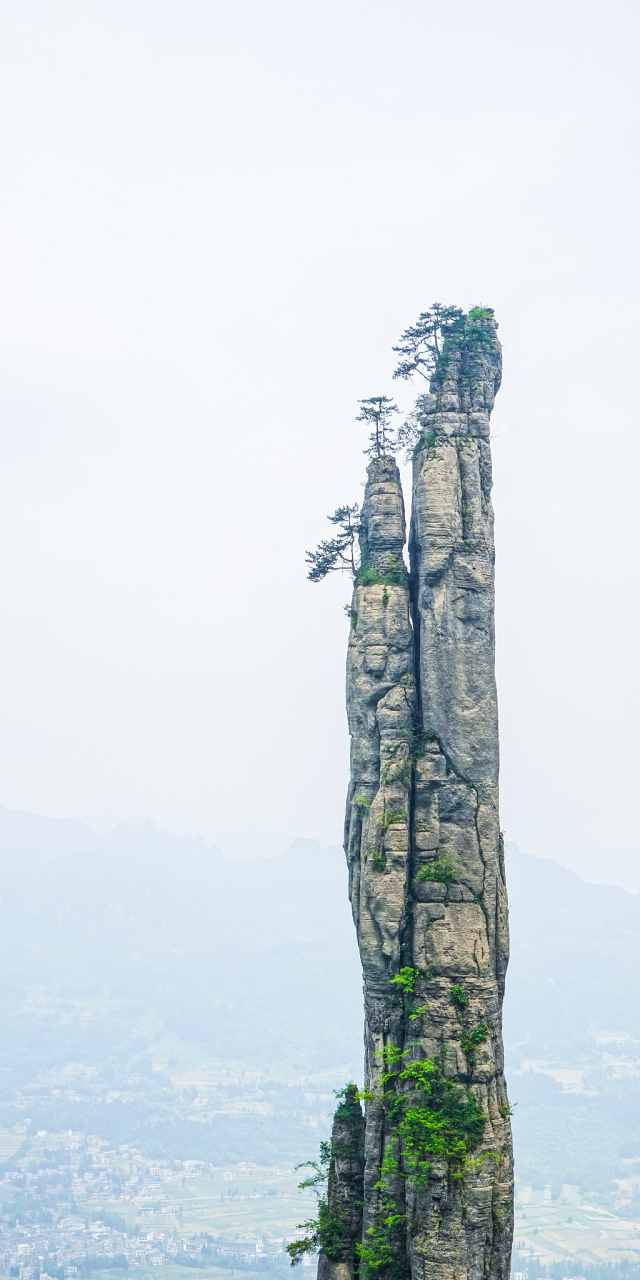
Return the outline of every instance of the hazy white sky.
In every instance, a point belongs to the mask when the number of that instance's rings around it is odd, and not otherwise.
[[[104,0],[14,1],[0,5],[0,392],[2,405],[1,538],[0,803],[54,815],[113,808],[140,808],[167,825],[256,825],[287,835],[340,839],[347,770],[347,739],[343,701],[347,580],[307,584],[303,553],[326,534],[325,513],[360,497],[364,468],[356,399],[395,391],[408,406],[412,388],[391,381],[393,342],[431,301],[494,305],[504,346],[505,376],[494,417],[498,571],[498,653],[504,826],[523,851],[557,858],[586,876],[640,889],[638,579],[638,7],[630,3],[385,0]]]

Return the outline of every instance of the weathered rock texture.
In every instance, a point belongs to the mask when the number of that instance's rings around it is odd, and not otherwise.
[[[366,1104],[362,1273],[453,1280],[508,1277],[512,1234],[512,1150],[501,1033],[501,1010],[508,951],[507,903],[498,810],[498,732],[494,661],[494,556],[489,417],[500,381],[501,355],[493,318],[477,321],[468,343],[445,342],[428,396],[421,400],[423,436],[415,452],[409,576],[404,565],[405,517],[399,473],[393,457],[378,458],[368,467],[361,535],[362,567],[354,592],[347,669],[347,708],[352,747],[345,839],[351,899],[364,973]],[[448,1106],[467,1107],[466,1120],[443,1122]],[[323,1261],[325,1280],[335,1264]]]

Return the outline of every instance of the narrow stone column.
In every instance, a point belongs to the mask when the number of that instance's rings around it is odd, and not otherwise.
[[[363,965],[365,1016],[365,1073],[368,1089],[379,1092],[383,1066],[382,1052],[388,1044],[402,1049],[404,1039],[403,1008],[390,981],[401,967],[410,874],[411,741],[416,710],[413,631],[411,624],[408,574],[402,556],[406,535],[404,508],[399,472],[393,458],[382,457],[369,464],[361,526],[361,569],[352,602],[352,623],[347,662],[347,705],[351,743],[351,776],[347,806],[345,842],[349,872],[349,891]],[[379,1181],[385,1145],[392,1140],[381,1103],[373,1097],[367,1104],[364,1189],[364,1237],[382,1211]]]
[[[504,1079],[501,1013],[508,953],[508,911],[498,809],[498,726],[494,663],[494,554],[489,417],[500,382],[501,354],[493,319],[481,319],[467,346],[445,342],[424,412],[422,442],[415,454],[411,538],[412,588],[423,751],[415,761],[413,880],[413,960],[426,1001],[419,1022],[420,1049],[432,1060],[440,1054],[446,1078],[459,1082],[478,1103],[486,1119],[482,1138],[463,1177],[453,1179],[446,1162],[434,1162],[426,1188],[407,1187],[409,1242],[413,1275],[423,1277],[508,1277],[513,1227],[513,1167],[509,1109]]]
[[[335,1113],[331,1139],[331,1157],[329,1169],[327,1197],[328,1203],[327,1221],[330,1225],[318,1263],[318,1280],[351,1280],[358,1265],[357,1250],[362,1238],[363,1208],[364,1120],[355,1084],[347,1087]]]

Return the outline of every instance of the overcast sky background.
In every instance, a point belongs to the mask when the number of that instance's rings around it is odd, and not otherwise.
[[[348,759],[344,693],[347,579],[312,586],[305,579],[304,552],[326,534],[325,513],[361,498],[364,464],[357,398],[393,393],[408,408],[413,389],[391,381],[394,341],[432,301],[494,306],[504,348],[504,380],[493,419],[494,442],[503,826],[522,851],[556,858],[586,877],[640,890],[638,576],[638,6],[630,3],[392,0],[105,0],[16,0],[0,5],[0,376],[2,451],[0,474],[0,803],[55,816],[133,807],[170,826],[258,825],[285,841],[296,835],[340,841]]]

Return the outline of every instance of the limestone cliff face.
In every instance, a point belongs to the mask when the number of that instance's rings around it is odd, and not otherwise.
[[[422,399],[422,438],[415,452],[409,578],[403,560],[406,518],[396,460],[382,456],[369,465],[361,533],[362,567],[354,591],[347,668],[347,707],[352,746],[345,838],[351,900],[363,965],[365,1004],[365,1063],[367,1088],[361,1272],[399,1278],[508,1277],[512,1232],[512,1152],[501,1033],[501,1008],[508,953],[507,904],[498,810],[498,731],[494,663],[494,556],[489,417],[500,380],[500,349],[493,319],[483,318],[467,344],[445,343],[428,396]]]

